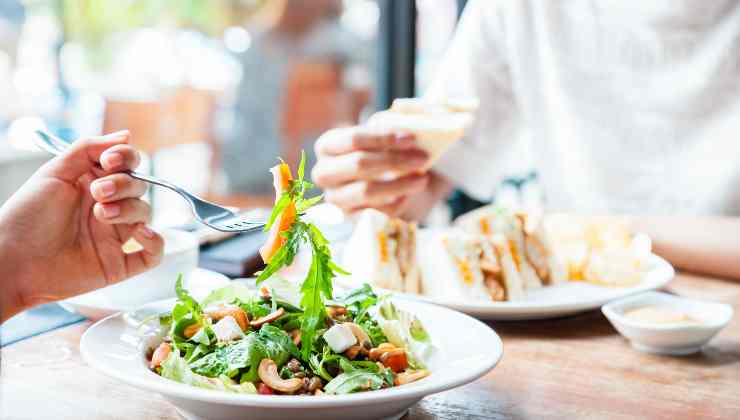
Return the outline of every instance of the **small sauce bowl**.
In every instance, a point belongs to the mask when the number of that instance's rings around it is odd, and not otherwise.
[[[601,310],[617,331],[623,336],[627,338],[635,349],[650,353],[666,355],[685,355],[697,352],[728,324],[734,314],[731,305],[697,300],[676,296],[661,292],[647,292],[638,295],[629,297],[612,302],[603,306]],[[645,321],[629,317],[628,312],[645,307],[658,307],[685,314],[696,322],[690,323],[665,323]]]

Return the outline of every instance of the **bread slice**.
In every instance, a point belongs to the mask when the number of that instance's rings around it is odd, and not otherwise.
[[[426,168],[430,168],[452,144],[462,138],[473,123],[474,113],[477,108],[477,100],[451,100],[444,102],[430,102],[416,98],[395,99],[389,110],[379,112],[370,117],[367,123],[368,126],[386,130],[411,132],[415,135],[418,146],[429,154],[430,158]]]
[[[419,247],[419,259],[422,272],[422,289],[425,295],[456,301],[478,300],[487,301],[502,301],[521,297],[521,281],[516,273],[508,273],[502,267],[490,242],[485,238],[479,235],[470,234],[458,229],[428,232]],[[512,285],[513,289],[509,292],[508,285]]]
[[[535,239],[534,235],[529,235],[529,241],[525,232],[526,218],[501,207],[491,206],[486,206],[468,213],[458,218],[454,224],[469,232],[484,235],[490,239],[495,235],[502,235],[508,243],[507,247],[512,257],[515,268],[522,280],[525,289],[533,289],[542,287],[543,281],[549,274],[548,267],[540,260],[549,255],[543,244]],[[533,262],[537,264],[538,270],[533,266]]]
[[[376,210],[370,209],[363,211],[360,215],[352,235],[347,243],[343,253],[343,267],[350,272],[355,283],[367,283],[390,290],[413,293],[421,293],[420,271],[418,267],[416,255],[417,242],[416,235],[416,224],[405,222],[399,219],[393,219]]]

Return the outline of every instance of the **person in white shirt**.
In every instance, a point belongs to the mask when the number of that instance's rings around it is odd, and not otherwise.
[[[451,148],[428,173],[420,173],[426,159],[409,134],[377,132],[363,126],[333,130],[323,135],[315,144],[319,158],[312,179],[326,190],[326,199],[349,211],[372,207],[417,220],[455,186],[480,200],[490,199],[511,161],[517,159],[522,140],[528,142],[545,196],[546,210],[629,216],[634,228],[653,236],[656,250],[680,268],[740,279],[740,50],[740,3],[728,0],[708,2],[678,1],[623,2],[615,0],[579,0],[567,2],[520,1],[500,2],[473,0],[468,4],[435,83],[426,95],[430,98],[475,97],[481,101],[476,124],[466,138]],[[392,170],[403,176],[390,180],[382,175]]]

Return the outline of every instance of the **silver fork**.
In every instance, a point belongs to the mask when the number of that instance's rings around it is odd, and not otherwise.
[[[176,185],[158,178],[133,171],[125,172],[133,178],[169,189],[177,193],[189,203],[193,214],[199,222],[211,228],[222,232],[235,233],[242,233],[258,231],[264,228],[266,221],[262,220],[251,220],[248,214],[238,214],[226,208],[202,199]],[[65,152],[71,144],[43,130],[35,130],[36,135],[34,139],[37,146],[50,153],[57,156]]]

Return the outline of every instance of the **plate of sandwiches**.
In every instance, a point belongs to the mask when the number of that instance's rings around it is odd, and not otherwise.
[[[377,288],[392,291],[397,296],[439,304],[482,319],[511,320],[544,319],[571,315],[596,309],[608,302],[633,294],[662,288],[674,277],[674,269],[667,261],[652,253],[650,239],[642,234],[633,234],[620,221],[562,214],[536,215],[494,206],[487,206],[461,216],[448,228],[420,229],[415,224],[389,217],[375,210],[365,210],[358,218],[352,234],[341,250],[343,267],[352,274],[338,279],[339,287],[353,287],[366,282]]]

